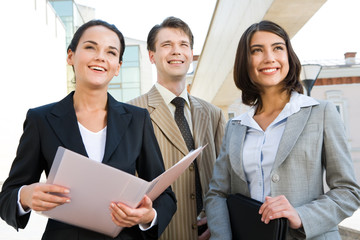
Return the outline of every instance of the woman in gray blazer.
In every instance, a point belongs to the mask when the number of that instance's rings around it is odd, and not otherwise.
[[[239,193],[263,202],[259,212],[262,221],[267,224],[271,220],[284,217],[288,219],[290,228],[285,239],[340,239],[337,224],[350,215],[359,207],[359,187],[355,179],[352,161],[348,148],[343,124],[335,107],[329,102],[316,100],[302,94],[303,88],[299,80],[301,64],[292,48],[288,35],[281,27],[271,21],[263,21],[252,25],[243,33],[238,46],[234,69],[234,78],[236,86],[242,91],[242,102],[252,107],[248,112],[233,119],[228,122],[220,154],[216,162],[209,190],[206,196],[206,211],[212,239],[230,240],[232,236],[226,199],[229,194]],[[329,191],[324,192],[323,179],[324,172]]]

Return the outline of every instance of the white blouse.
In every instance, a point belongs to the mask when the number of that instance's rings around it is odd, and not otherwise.
[[[98,132],[93,132],[84,127],[83,125],[78,122],[80,133],[87,153],[89,158],[93,160],[98,162],[102,162],[104,156],[106,140],[106,131],[107,127],[106,127]]]

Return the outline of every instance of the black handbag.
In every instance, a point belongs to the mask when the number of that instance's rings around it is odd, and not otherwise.
[[[288,227],[288,220],[285,218],[275,219],[266,224],[261,221],[261,216],[258,212],[262,203],[256,200],[240,194],[230,194],[227,199],[227,204],[230,218],[233,240],[285,240]]]

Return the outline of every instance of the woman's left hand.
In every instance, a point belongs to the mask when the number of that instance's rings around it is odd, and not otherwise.
[[[295,229],[302,227],[302,222],[297,212],[293,206],[292,206],[284,195],[279,195],[281,196],[272,197],[268,197],[270,196],[265,197],[265,201],[260,208],[259,213],[260,214],[262,215],[261,220],[266,224],[270,222],[270,220],[271,220],[284,217],[288,219],[289,221],[290,228]]]
[[[135,209],[129,207],[124,204],[120,203],[111,203],[110,208],[112,217],[112,221],[117,225],[123,227],[131,227],[138,224],[147,224],[151,223],[155,216],[155,212],[153,208],[152,207],[152,202],[149,197],[145,196],[142,200],[137,208]]]

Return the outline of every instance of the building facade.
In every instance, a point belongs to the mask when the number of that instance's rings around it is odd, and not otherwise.
[[[79,5],[74,2],[74,0],[49,0],[49,2],[58,16],[59,16],[63,23],[66,31],[64,51],[67,49],[75,32],[81,25],[90,20],[94,18],[95,14],[95,9],[84,6]],[[66,67],[67,81],[67,91],[69,92],[73,91],[75,87],[74,82],[75,84],[75,78],[74,73],[72,67],[67,65]]]
[[[115,99],[122,102],[126,102],[142,94],[147,92],[151,87],[153,83],[153,73],[151,63],[149,59],[146,42],[144,41],[134,39],[125,37],[125,51],[123,57],[123,62],[121,67],[119,76],[115,77],[110,83],[108,91]]]
[[[344,123],[348,138],[350,149],[355,166],[358,182],[360,182],[360,123],[360,109],[358,104],[360,99],[359,95],[360,89],[360,59],[356,58],[355,57],[354,53],[345,53],[345,59],[336,61],[321,61],[315,62],[320,64],[323,66],[318,78],[311,92],[311,96],[317,99],[322,99],[330,101],[334,103]]]
[[[114,77],[109,86],[109,92],[113,97],[119,101],[125,102],[132,99],[149,90],[152,84],[152,73],[151,64],[148,59],[148,55],[146,47],[146,42],[125,37],[125,51],[123,57],[123,62],[121,67],[119,76]],[[68,46],[75,32],[82,24],[95,18],[95,9],[93,8],[77,4],[72,0],[49,0],[49,1],[65,25],[66,31],[66,47]],[[75,78],[73,70],[71,66],[67,66],[67,80],[68,92],[75,90]]]
[[[22,131],[22,126],[28,109],[59,100],[66,95],[66,65],[64,64],[66,59],[65,42],[65,28],[61,20],[54,11],[50,4],[45,0],[20,0],[16,1],[5,1],[0,8],[1,34],[0,43],[2,47],[2,57],[0,63],[4,70],[1,75],[2,93],[0,96],[0,105],[2,112],[0,119],[0,183],[6,178],[12,161],[14,159],[16,150]]]
[[[1,35],[0,42],[2,49],[2,57],[0,63],[3,68],[1,75],[1,82],[0,107],[2,112],[0,118],[0,189],[3,182],[7,177],[18,146],[20,137],[23,132],[22,128],[28,109],[60,100],[67,94],[66,77],[66,60],[65,27],[63,23],[47,0],[18,0],[16,1],[3,1],[0,8]],[[30,240],[36,240],[40,239],[48,219],[33,212],[27,229],[18,232],[0,219],[0,239],[13,240],[25,239]]]

